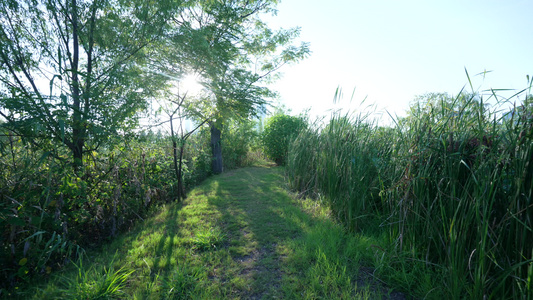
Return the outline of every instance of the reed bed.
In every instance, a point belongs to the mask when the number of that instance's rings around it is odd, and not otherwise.
[[[353,232],[377,224],[389,231],[390,243],[398,252],[409,253],[409,259],[423,262],[441,276],[435,280],[436,289],[442,291],[447,298],[497,298],[532,299],[533,294],[533,98],[526,90],[513,98],[502,100],[493,92],[488,95],[462,92],[453,97],[446,94],[427,94],[411,107],[407,117],[397,120],[393,127],[380,127],[365,114],[332,114],[327,126],[312,124],[298,136],[290,146],[287,165],[289,184],[301,193],[325,199],[340,222]],[[523,104],[511,109],[502,107],[519,96],[524,96]],[[488,99],[494,104],[486,105]]]

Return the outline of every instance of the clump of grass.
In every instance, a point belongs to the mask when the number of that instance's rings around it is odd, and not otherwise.
[[[199,267],[192,268],[186,265],[178,265],[171,273],[167,278],[162,279],[162,288],[166,291],[165,298],[170,299],[189,299],[200,294],[201,294],[199,282],[206,279],[205,272],[202,272]]]
[[[360,223],[368,223],[380,209],[382,205],[379,194],[383,183],[378,171],[390,157],[388,143],[386,139],[377,139],[375,126],[371,123],[366,122],[370,115],[364,113],[356,115],[334,113],[325,128],[314,125],[303,131],[292,145],[289,154],[287,171],[290,185],[305,194],[317,196],[321,195],[328,200],[335,216],[349,228],[353,230],[360,228]]]
[[[221,245],[225,239],[225,235],[221,229],[217,227],[213,227],[215,228],[205,229],[198,231],[192,241],[195,248],[204,251],[213,248],[217,248],[217,246]]]
[[[352,290],[351,278],[347,274],[346,267],[340,267],[338,262],[331,262],[323,251],[318,250],[316,254],[317,260],[315,264],[309,269],[309,277],[311,280],[309,288],[306,292],[314,296],[321,296],[329,298],[349,298],[352,294],[351,290]]]
[[[522,295],[525,290],[525,268],[517,266],[531,259],[529,252],[533,245],[532,219],[533,207],[529,204],[531,197],[531,184],[527,178],[531,172],[526,166],[532,163],[531,136],[528,143],[520,142],[517,135],[524,130],[523,124],[497,117],[495,111],[490,111],[485,107],[483,98],[474,94],[460,94],[452,99],[429,99],[424,108],[419,106],[412,110],[412,120],[400,129],[401,150],[407,162],[403,177],[396,186],[387,191],[392,214],[398,223],[395,229],[401,237],[399,247],[416,247],[425,253],[425,259],[445,265],[449,274],[447,284],[451,296],[457,298],[466,293],[475,298],[482,298],[489,295],[506,298],[510,295]]]
[[[74,278],[62,276],[60,282],[65,286],[58,290],[60,298],[69,299],[118,299],[128,297],[124,291],[127,281],[134,272],[134,270],[124,267],[115,269],[113,260],[110,264],[108,268],[104,267],[98,268],[94,265],[87,267],[83,264],[83,260],[81,257],[75,265],[77,272]]]

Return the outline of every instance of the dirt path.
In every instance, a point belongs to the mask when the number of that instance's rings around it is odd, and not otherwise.
[[[288,194],[282,168],[255,167],[236,170],[212,177],[193,190],[184,202],[166,205],[155,215],[139,224],[126,234],[118,236],[113,242],[85,256],[84,262],[63,271],[49,281],[28,291],[26,299],[80,299],[104,297],[112,289],[116,298],[131,299],[406,299],[401,293],[393,292],[373,276],[372,260],[376,257],[373,237],[348,234],[331,220],[328,209],[313,200],[297,199]]]
[[[236,280],[235,276],[245,284],[233,290],[232,297],[246,299],[313,298],[362,298],[405,299],[403,294],[390,291],[371,277],[371,268],[367,267],[361,268],[348,257],[342,257],[342,251],[333,248],[340,247],[347,240],[336,240],[336,235],[343,239],[345,235],[339,232],[340,228],[333,229],[334,225],[325,215],[304,207],[307,203],[296,200],[287,193],[284,184],[284,177],[280,168],[247,168],[228,172],[218,177],[216,196],[210,199],[209,203],[222,213],[221,225],[227,236],[223,247],[227,248],[239,271],[235,273],[230,271],[221,277],[221,282],[231,282]],[[333,237],[319,236],[332,233]],[[334,245],[327,245],[329,238]]]

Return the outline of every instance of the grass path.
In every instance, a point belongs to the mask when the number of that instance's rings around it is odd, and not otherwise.
[[[192,191],[185,203],[168,205],[158,214],[97,252],[89,253],[82,266],[55,278],[37,292],[30,292],[37,298],[67,297],[72,298],[89,298],[102,295],[141,299],[332,299],[338,298],[385,299],[403,299],[403,293],[392,293],[370,276],[372,269],[361,263],[374,259],[374,241],[368,237],[345,234],[342,229],[331,221],[328,210],[311,200],[297,200],[285,190],[282,168],[253,167],[231,171],[211,178]]]

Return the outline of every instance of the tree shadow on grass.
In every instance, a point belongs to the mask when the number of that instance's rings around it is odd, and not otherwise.
[[[129,234],[114,243],[121,253],[121,262],[128,264],[135,270],[134,277],[129,281],[136,298],[144,299],[171,298],[172,294],[178,292],[178,289],[172,287],[181,285],[188,289],[182,291],[184,296],[191,287],[194,282],[174,282],[173,277],[179,277],[180,272],[185,274],[190,271],[185,265],[179,265],[179,256],[184,254],[186,248],[178,247],[180,238],[183,234],[180,222],[180,212],[185,205],[181,203],[176,203],[170,205],[167,209],[146,221],[137,231]]]
[[[196,234],[204,227],[210,227],[209,211],[195,200],[181,203],[172,203],[160,213],[152,217],[128,234],[118,239],[108,247],[108,252],[117,251],[119,258],[116,263],[126,265],[135,270],[129,281],[129,295],[137,299],[184,299],[200,297],[204,297],[209,291],[204,288],[208,280],[209,269],[204,267],[201,260],[202,256],[208,256],[209,249],[198,249],[195,240]],[[200,204],[200,208],[195,207]]]
[[[281,286],[283,273],[281,256],[278,252],[278,244],[283,241],[299,235],[302,229],[297,223],[284,217],[277,212],[277,207],[285,207],[279,204],[280,201],[285,203],[289,200],[287,194],[275,187],[283,179],[282,174],[278,171],[274,171],[268,168],[261,168],[253,167],[232,171],[218,176],[217,190],[213,197],[208,198],[209,204],[213,205],[221,214],[221,225],[227,233],[227,241],[225,245],[229,251],[230,256],[242,269],[237,272],[226,272],[225,276],[239,277],[244,284],[239,288],[235,286],[233,296],[248,299],[275,298],[283,297]],[[223,281],[235,281],[235,278],[227,278]]]
[[[235,289],[235,296],[247,299],[279,298],[292,297],[300,298],[345,297],[372,295],[373,298],[404,299],[403,294],[389,291],[382,285],[372,282],[370,276],[365,275],[369,268],[359,271],[359,258],[346,257],[346,249],[352,247],[343,229],[329,221],[323,220],[305,213],[283,187],[284,178],[281,168],[246,168],[222,174],[217,177],[216,193],[207,200],[222,214],[221,223],[228,234],[227,246],[233,260],[242,266],[242,271],[237,274],[229,272],[227,276],[240,276],[248,283],[245,289]],[[288,264],[297,267],[287,267]],[[314,289],[308,286],[314,284]],[[231,281],[231,277],[224,280]]]
[[[136,299],[227,298],[258,299],[289,298],[331,298],[354,297],[362,284],[358,261],[348,249],[353,246],[342,229],[330,221],[315,217],[305,212],[295,199],[290,197],[284,188],[284,179],[281,168],[253,167],[232,171],[212,177],[191,193],[190,198],[182,203],[172,204],[160,213],[149,219],[128,234],[120,237],[103,252],[118,254],[115,264],[130,268],[135,271],[128,281],[128,294]],[[108,267],[111,259],[100,258],[98,263]]]

